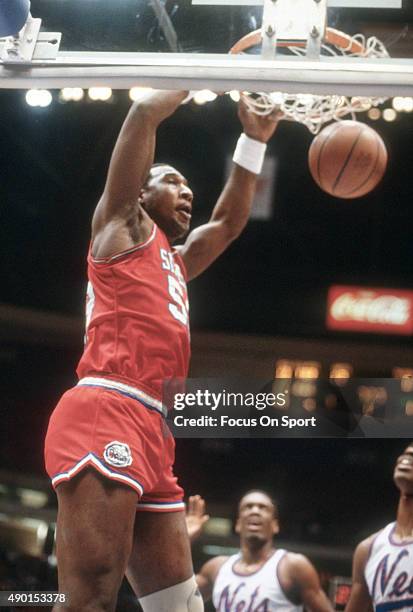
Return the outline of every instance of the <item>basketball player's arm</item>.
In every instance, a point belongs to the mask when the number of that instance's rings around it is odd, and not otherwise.
[[[156,131],[160,123],[174,112],[186,96],[187,92],[171,91],[152,91],[146,97],[132,105],[125,119],[112,154],[103,193],[95,211],[92,223],[92,241],[99,233],[99,254],[94,256],[105,257],[131,245],[122,243],[130,237],[127,224],[136,219],[137,201],[142,187],[153,163],[156,139]],[[145,213],[141,210],[136,229],[137,233],[150,231],[152,225]],[[117,235],[116,245],[110,238]],[[137,240],[144,240],[147,236],[138,236]],[[124,237],[121,231],[124,227]]]
[[[369,556],[371,544],[374,536],[372,536],[360,543],[356,549],[353,560],[353,567],[352,586],[350,598],[344,612],[373,612],[373,606],[364,575],[366,564]]]
[[[196,576],[196,581],[204,601],[211,599],[214,584],[219,571],[222,566],[229,557],[220,556],[209,560],[202,566],[199,572]]]
[[[321,586],[319,577],[314,567],[306,557],[302,555],[288,553],[285,566],[285,572],[287,583],[286,593],[290,595],[292,603],[302,604],[307,612],[332,612],[333,608]]]
[[[190,233],[184,245],[177,248],[184,261],[189,280],[199,275],[238,237],[246,225],[249,217],[259,175],[253,173],[236,164],[234,164],[230,175],[214,208],[209,222],[197,228]],[[244,133],[252,139],[266,143],[274,133],[278,122],[277,115],[262,117],[249,112],[242,98],[239,105],[238,115],[243,127]]]

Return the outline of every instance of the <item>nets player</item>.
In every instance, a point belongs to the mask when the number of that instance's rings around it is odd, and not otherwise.
[[[307,612],[332,612],[332,607],[321,588],[317,572],[307,558],[302,555],[292,553],[273,547],[273,537],[279,532],[278,513],[275,503],[264,491],[254,490],[245,494],[240,501],[235,529],[240,537],[241,548],[239,553],[229,557],[215,557],[204,564],[196,578],[200,590],[205,600],[212,598],[216,610],[220,612],[235,612],[239,610],[247,610],[263,612],[300,612],[305,608]],[[199,499],[193,498],[189,508],[189,524],[194,538],[198,535],[204,521],[203,508]],[[195,530],[196,514],[200,521],[199,529]]]
[[[413,608],[413,443],[411,443],[397,460],[394,472],[394,481],[400,492],[400,497],[396,521],[360,543],[355,552],[353,563],[353,584],[350,599],[345,612],[369,612],[373,610],[380,612],[396,611],[401,612],[411,612]]]
[[[267,142],[276,128],[276,117],[259,117],[248,112],[242,101],[239,107],[239,116],[244,129],[235,151],[233,169],[208,223],[191,232],[183,246],[173,249],[172,243],[189,232],[193,195],[186,178],[169,164],[153,164],[157,128],[184,100],[187,92],[152,92],[131,107],[114,148],[103,193],[93,216],[91,244],[88,259],[87,322],[85,350],[78,366],[79,384],[64,394],[51,417],[45,443],[46,467],[58,496],[57,550],[60,591],[68,594],[69,603],[64,609],[78,612],[115,610],[118,589],[125,571],[146,612],[202,611],[203,605],[195,584],[183,510],[182,491],[173,475],[174,443],[165,424],[161,392],[163,380],[187,376],[189,352],[188,306],[185,281],[194,278],[207,268],[241,232],[247,221]]]

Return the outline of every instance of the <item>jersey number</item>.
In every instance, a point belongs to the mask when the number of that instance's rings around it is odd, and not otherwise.
[[[173,301],[173,303],[169,303],[169,310],[173,317],[185,325],[189,324],[188,323],[188,306],[186,302],[184,292],[182,286],[174,276],[168,274],[168,282],[169,294]]]

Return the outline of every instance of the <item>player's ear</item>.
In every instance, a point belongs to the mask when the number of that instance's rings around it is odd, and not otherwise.
[[[280,527],[278,519],[274,518],[272,522],[272,527],[273,535],[277,535],[279,533],[280,529]]]
[[[236,523],[235,524],[235,533],[240,534],[241,527],[240,526],[240,519],[237,519]]]

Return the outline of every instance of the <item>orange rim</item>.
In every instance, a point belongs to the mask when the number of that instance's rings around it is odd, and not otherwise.
[[[332,28],[326,28],[326,33],[323,41],[354,54],[361,55],[365,54],[365,47],[359,42],[355,40],[349,35],[339,30]],[[261,29],[258,29],[249,33],[237,41],[231,48],[229,52],[231,54],[238,54],[248,49],[261,43],[262,39],[262,34]],[[291,41],[277,41],[277,47],[284,48],[293,46],[305,48],[307,42],[303,41]]]

